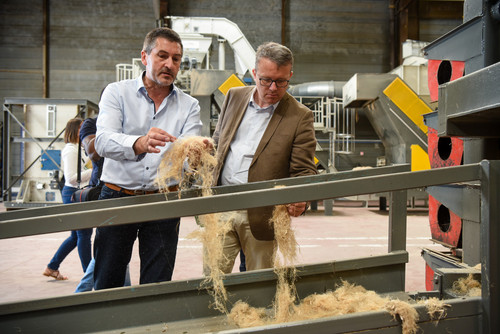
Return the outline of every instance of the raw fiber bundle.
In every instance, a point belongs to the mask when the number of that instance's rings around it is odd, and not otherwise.
[[[336,291],[331,291],[321,294],[313,294],[303,299],[301,303],[292,307],[287,321],[294,321],[314,319],[355,313],[360,312],[385,310],[391,314],[394,318],[399,317],[402,322],[402,334],[415,334],[418,329],[417,323],[418,319],[418,314],[412,305],[406,302],[382,297],[377,294],[373,291],[367,290],[360,286],[343,281],[341,286],[337,287]],[[249,327],[282,323],[274,316],[269,316],[267,312],[263,309],[255,309],[243,302],[239,301],[233,308],[228,316],[233,323],[242,328]]]
[[[161,191],[168,192],[168,182],[172,180],[178,181],[179,186],[179,190],[183,190],[188,188],[193,184],[200,185],[205,196],[211,193],[211,187],[213,184],[213,173],[216,163],[213,150],[213,139],[200,136],[190,136],[192,137],[180,138],[174,142],[164,155],[158,169],[157,178],[157,182]],[[205,141],[211,142],[212,147],[206,146]],[[180,196],[182,191],[178,191]]]
[[[459,278],[457,281],[453,282],[452,289],[453,292],[458,295],[472,297],[477,296],[481,296],[481,283],[473,278],[473,274],[469,274],[466,278]]]
[[[213,174],[216,163],[213,147],[214,143],[211,138],[196,136],[177,139],[165,154],[159,167],[157,181],[163,191],[168,192],[168,182],[173,179],[179,181],[179,190],[187,189],[194,184],[202,187],[202,196],[212,196]],[[220,221],[220,214],[213,213],[197,217],[201,224],[200,229],[191,233],[188,237],[199,239],[204,246],[204,262],[209,268],[210,274],[205,279],[203,284],[214,297],[213,307],[223,313],[227,313],[226,307],[227,295],[222,279],[223,274],[219,267],[219,263],[224,260],[222,245],[223,238],[230,226],[229,222]],[[179,191],[179,198],[183,192]],[[211,144],[206,146],[207,141]]]

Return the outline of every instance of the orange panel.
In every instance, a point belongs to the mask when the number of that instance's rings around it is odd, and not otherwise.
[[[461,248],[461,242],[462,222],[461,218],[439,202],[434,197],[429,195],[429,219],[432,238],[451,248]]]
[[[428,60],[428,86],[430,93],[430,97],[433,102],[438,100],[438,85],[455,80],[463,76],[464,74],[464,70],[465,62],[461,61],[435,60]]]
[[[438,137],[437,130],[428,127],[428,152],[431,168],[458,166],[462,164],[463,150],[463,140],[457,137]]]

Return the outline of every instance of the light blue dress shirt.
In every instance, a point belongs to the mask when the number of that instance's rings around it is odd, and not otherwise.
[[[95,144],[96,151],[100,156],[105,157],[101,180],[130,190],[155,190],[159,187],[156,183],[157,169],[165,152],[172,144],[168,143],[163,147],[158,147],[162,152],[136,155],[133,149],[133,145],[140,136],[146,135],[150,128],[157,127],[178,138],[201,135],[202,126],[199,103],[196,99],[186,94],[174,86],[170,94],[164,99],[156,113],[153,100],[148,97],[142,78],[144,73],[136,79],[125,80],[108,85],[104,91],[99,104],[99,111]]]
[[[279,103],[263,108],[257,105],[254,100],[254,92],[251,97],[245,113],[238,129],[230,145],[229,150],[224,165],[221,176],[221,185],[240,184],[248,183],[248,174],[249,168],[257,148],[272,116]]]

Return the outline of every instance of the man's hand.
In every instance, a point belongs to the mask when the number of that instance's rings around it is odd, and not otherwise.
[[[165,146],[167,142],[174,142],[177,138],[169,134],[165,131],[161,129],[153,127],[148,132],[146,135],[141,137],[134,143],[133,148],[136,155],[144,153],[160,153],[158,146]]]
[[[214,147],[213,142],[206,138],[203,141],[203,142],[205,145],[206,150],[213,151],[214,149]]]
[[[97,152],[95,150],[95,134],[92,134],[87,136],[83,139],[82,143],[87,154],[92,161],[96,162],[100,160],[101,158]]]
[[[300,203],[296,203],[288,204],[287,206],[288,212],[290,216],[297,217],[304,213],[307,207],[307,202],[298,202]]]
[[[190,168],[195,169],[199,167],[202,154],[203,151],[212,152],[215,150],[213,142],[209,139],[208,138],[204,138],[200,143],[200,141],[192,142],[189,148],[188,161]]]

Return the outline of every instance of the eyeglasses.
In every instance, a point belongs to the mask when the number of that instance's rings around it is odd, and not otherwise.
[[[289,82],[289,80],[281,79],[274,80],[265,78],[259,78],[259,81],[261,85],[267,87],[271,87],[272,83],[274,82],[278,88],[284,88],[288,86]]]

